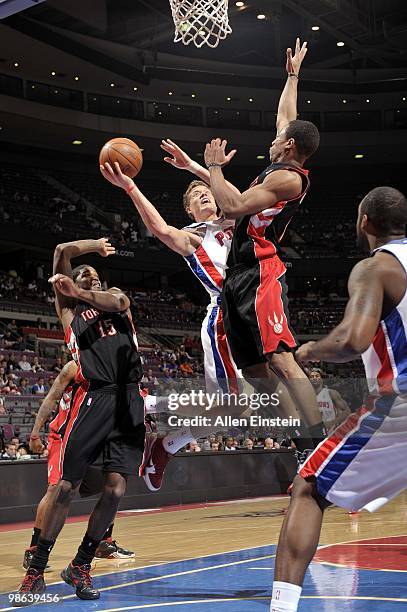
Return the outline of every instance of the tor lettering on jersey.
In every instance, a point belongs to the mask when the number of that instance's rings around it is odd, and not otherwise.
[[[93,309],[87,309],[87,310],[82,312],[81,315],[84,321],[89,321],[99,316],[99,312],[97,310]]]

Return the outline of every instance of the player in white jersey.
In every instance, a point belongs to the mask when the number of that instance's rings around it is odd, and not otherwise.
[[[342,423],[349,414],[350,412],[348,405],[337,390],[331,389],[324,385],[324,384],[320,369],[312,369],[308,376],[316,395],[317,405],[321,415],[323,424],[324,424],[325,434],[329,433],[332,429]]]
[[[366,510],[375,511],[407,487],[407,331],[407,240],[405,236],[407,221],[407,200],[403,194],[391,187],[378,187],[369,192],[359,206],[357,225],[358,242],[369,247],[372,256],[360,262],[353,268],[348,283],[349,299],[342,322],[326,337],[316,342],[310,342],[297,349],[296,358],[303,363],[320,360],[342,364],[362,356],[371,394],[366,404],[355,414],[351,415],[322,442],[304,463],[295,479],[289,508],[282,527],[277,553],[271,607],[271,612],[297,612],[305,572],[317,548],[324,508],[332,503],[352,511]]]

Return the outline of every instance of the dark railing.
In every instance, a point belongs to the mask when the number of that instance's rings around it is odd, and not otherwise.
[[[253,130],[275,130],[275,112],[227,107],[210,107],[125,98],[85,92],[23,79],[7,75],[0,75],[0,94],[23,98],[41,103],[100,115],[173,124]],[[300,112],[299,117],[314,122],[321,131],[330,131],[400,129],[407,129],[407,108],[382,110],[357,110]]]

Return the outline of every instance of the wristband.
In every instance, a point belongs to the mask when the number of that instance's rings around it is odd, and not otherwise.
[[[126,188],[126,192],[129,196],[131,193],[135,188],[135,184],[133,182],[132,185],[128,188]]]
[[[30,435],[30,440],[36,440],[40,439],[40,436],[35,434],[34,435]]]
[[[289,78],[290,77],[295,77],[298,81],[299,79],[299,78],[298,74],[294,73],[288,73]]]
[[[206,164],[206,165],[208,169],[212,167],[222,167],[222,164],[213,162],[211,163]]]

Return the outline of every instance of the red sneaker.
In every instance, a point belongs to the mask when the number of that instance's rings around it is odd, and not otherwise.
[[[14,595],[14,599],[12,601],[12,607],[23,607],[31,605],[35,602],[34,595],[41,595],[45,590],[45,585],[43,573],[38,570],[31,568],[29,568],[18,590]]]
[[[149,490],[155,492],[161,488],[165,469],[172,456],[172,455],[166,452],[162,442],[163,438],[156,435],[158,434],[147,434],[145,440],[145,445],[142,463],[140,467],[139,474],[144,480]]]

